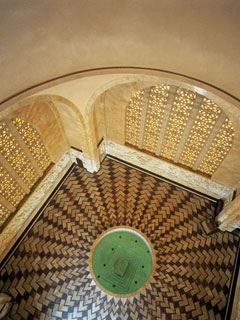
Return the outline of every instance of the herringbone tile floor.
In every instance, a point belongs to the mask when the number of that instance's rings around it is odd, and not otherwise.
[[[213,216],[214,204],[208,200],[107,158],[106,157],[99,172],[91,174],[81,167],[75,167],[11,258],[1,271],[0,290],[14,296],[14,303],[9,319],[15,320],[38,319],[44,320],[65,319],[100,319],[132,320],[147,319],[182,319],[223,319],[230,285],[239,238],[237,234],[222,232],[209,236],[203,236],[198,223]],[[107,228],[120,225],[132,226],[143,232],[151,241],[157,253],[157,267],[156,272],[149,286],[136,296],[123,299],[109,296],[98,288],[91,277],[88,264],[90,250],[94,240]]]

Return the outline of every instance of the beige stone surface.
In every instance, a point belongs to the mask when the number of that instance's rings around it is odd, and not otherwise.
[[[105,111],[105,107],[104,109],[105,101],[105,93],[102,94],[102,95],[98,97],[93,106],[93,113],[92,115],[93,119],[93,123],[95,131],[96,140],[98,144],[101,140],[101,139],[106,137],[106,130]]]
[[[55,102],[54,104],[59,113],[64,129],[69,146],[72,146],[80,150],[85,149],[85,145],[86,141],[85,133],[83,129],[82,124],[75,111],[71,108],[60,102]]]
[[[74,105],[80,111],[83,116],[91,106],[98,95],[103,92],[110,87],[115,85],[117,81],[118,82],[122,82],[131,81],[133,80],[127,80],[126,74],[118,74],[114,73],[112,74],[108,74],[87,76],[69,81],[64,82],[56,85],[51,85],[47,88],[38,92],[37,95],[41,94],[42,95],[55,97],[63,97]]]
[[[224,208],[219,214],[216,218],[220,225],[219,226],[220,229],[224,231],[231,231],[235,229],[240,227],[240,195],[238,195],[234,200],[224,207]]]
[[[191,1],[175,1],[157,0],[111,1],[105,0],[92,2],[86,1],[72,0],[70,5],[65,0],[53,1],[42,0],[26,1],[11,0],[13,1],[1,1],[0,12],[1,12],[0,29],[1,47],[0,51],[1,61],[1,100],[29,87],[44,81],[73,72],[96,68],[118,66],[127,66],[153,68],[172,71],[205,81],[223,89],[239,97],[239,86],[236,80],[240,77],[239,59],[240,45],[238,40],[240,25],[239,17],[240,7],[239,2],[235,0]]]

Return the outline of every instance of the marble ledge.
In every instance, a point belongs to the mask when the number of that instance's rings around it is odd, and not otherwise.
[[[63,177],[72,164],[70,152],[66,152],[61,158],[54,166],[29,197],[28,199],[12,219],[10,223],[6,226],[0,235],[0,241],[1,245],[0,250],[0,259],[2,260],[6,255],[13,245],[23,232],[31,220],[34,218],[38,211],[47,199],[51,193]]]
[[[77,150],[73,148],[70,148],[70,154],[71,160],[72,162],[77,164],[77,158],[81,160],[83,164],[83,166],[87,171],[91,173],[95,172],[99,170],[99,161],[97,162],[91,159],[85,157],[83,152]]]
[[[192,172],[179,167],[146,154],[128,147],[118,144],[108,140],[106,143],[106,150],[107,154],[114,156],[123,160],[129,163],[143,168],[151,172],[173,181],[189,188],[193,189],[197,191],[216,198],[224,198],[227,204],[232,198],[234,190]]]

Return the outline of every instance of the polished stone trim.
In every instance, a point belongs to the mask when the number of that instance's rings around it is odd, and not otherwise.
[[[107,154],[111,155],[118,158],[122,159],[127,162],[166,178],[172,180],[172,181],[202,193],[218,199],[223,198],[228,202],[232,200],[234,190],[230,189],[211,180],[177,166],[161,160],[149,155],[131,148],[113,142],[108,140],[106,143],[106,150]]]

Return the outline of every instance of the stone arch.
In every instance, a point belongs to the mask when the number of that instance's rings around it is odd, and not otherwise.
[[[117,79],[118,75],[124,76],[124,80],[116,80],[116,85],[127,81],[146,81],[146,79],[150,80],[152,77],[153,84],[157,84],[158,79],[162,83],[166,82],[194,89],[195,91],[208,97],[219,103],[219,99],[237,106],[240,110],[240,100],[229,93],[207,82],[188,76],[188,75],[171,71],[154,68],[140,67],[128,67],[116,66],[114,67],[109,67],[78,71],[60,76],[60,77],[51,79],[28,88],[1,101],[0,104],[3,108],[8,107],[23,100],[28,97],[35,94],[41,94],[41,91],[51,88],[60,84],[74,80],[91,77],[92,76],[101,76],[115,74]],[[109,82],[109,84],[105,84],[99,88],[99,92],[96,92],[97,95],[108,89],[114,85],[115,80]]]
[[[127,104],[132,95],[138,90],[140,90],[156,84],[168,84],[176,86],[180,86],[188,90],[193,90],[199,95],[204,95],[206,98],[211,99],[220,107],[233,124],[235,131],[234,143],[230,151],[219,168],[214,173],[211,178],[213,181],[227,186],[230,188],[238,188],[238,184],[239,161],[237,160],[239,157],[240,132],[237,128],[240,120],[240,106],[239,102],[226,94],[210,86],[194,80],[188,81],[182,77],[176,78],[167,76],[163,72],[160,77],[141,75],[131,75],[127,76],[123,79],[119,79],[115,81],[111,81],[105,84],[94,91],[91,97],[88,101],[85,117],[89,120],[86,122],[91,123],[93,135],[94,133],[94,110],[99,110],[100,104],[106,111],[106,99],[108,95],[113,97],[111,101],[114,103],[114,98],[118,99],[115,108],[108,109],[107,111],[113,112],[112,117],[120,117],[125,119],[125,115],[122,116],[126,110]],[[109,134],[114,127],[108,128],[108,130],[106,137],[112,141],[123,145],[124,143],[123,133],[119,131],[114,134]],[[98,150],[95,150],[95,157],[98,158]],[[106,123],[106,118],[104,114],[105,121]]]
[[[173,85],[178,86],[184,88],[188,90],[192,90],[199,94],[211,99],[222,108],[232,122],[234,127],[238,127],[239,122],[240,118],[240,102],[221,90],[203,82],[181,75],[159,70],[149,70],[149,72],[146,70],[139,70],[134,74],[125,74],[125,76],[119,79],[109,81],[100,86],[97,90],[94,91],[92,95],[87,102],[86,111],[84,115],[88,122],[92,123],[93,108],[97,107],[94,104],[99,96],[120,85],[128,84],[132,84],[132,96],[135,91],[159,84]],[[236,118],[236,111],[238,115]]]
[[[50,106],[46,100],[40,102],[36,97],[25,99],[25,100],[8,108],[7,113],[3,111],[0,115],[2,119],[11,119],[17,117],[21,118],[26,121],[30,123],[39,133],[43,140],[45,146],[51,158],[52,162],[57,162],[61,156],[67,149],[67,145],[66,141],[65,134],[62,129],[61,124],[56,116],[56,113],[54,107]]]
[[[59,117],[60,117],[62,123],[67,119],[63,117],[61,118],[62,113],[62,109],[60,108],[64,108],[67,112],[71,113],[70,116],[72,120],[71,124],[73,129],[76,130],[77,134],[81,137],[81,134],[83,138],[81,142],[82,142],[82,146],[81,147],[77,146],[73,146],[77,148],[82,148],[83,152],[86,154],[90,153],[89,152],[89,142],[87,138],[87,134],[86,125],[82,114],[74,103],[73,103],[68,99],[64,97],[56,95],[47,95],[43,94],[45,95],[40,95],[39,94],[38,99],[47,99],[49,103],[52,103],[52,105],[55,109]],[[68,136],[68,132],[69,126],[67,129],[65,126],[65,134],[66,134],[69,145],[70,147],[72,144],[71,138]],[[66,118],[66,113],[65,116]]]
[[[72,146],[83,151],[87,156],[89,152],[88,140],[86,136],[86,127],[81,113],[78,109],[72,102],[65,98],[57,95],[48,95],[44,94],[30,97],[8,108],[8,112],[3,112],[1,116],[10,117],[22,114],[23,118],[30,122],[37,127],[39,131],[42,135],[53,161],[54,162],[58,161],[62,154],[68,150]],[[51,134],[56,135],[56,139],[53,139],[53,135],[51,138]],[[41,118],[37,115],[41,113]],[[53,152],[55,147],[57,152]]]

